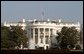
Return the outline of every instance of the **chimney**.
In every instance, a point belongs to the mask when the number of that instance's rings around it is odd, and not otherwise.
[[[59,19],[59,24],[61,21],[61,19]]]
[[[49,19],[46,21],[50,21],[50,19]]]
[[[25,19],[23,19],[23,22],[25,22]]]
[[[79,25],[77,26],[80,26],[79,20],[77,24]]]
[[[34,23],[36,20],[37,19],[34,19]]]
[[[4,26],[6,26],[6,20],[4,23]]]

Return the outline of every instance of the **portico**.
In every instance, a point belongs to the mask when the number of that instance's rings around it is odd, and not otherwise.
[[[33,27],[29,30],[32,30],[29,32],[31,35],[31,37],[34,42],[36,46],[41,47],[43,47],[45,49],[49,48],[50,42],[50,37],[52,33],[52,29],[47,27],[48,28],[44,27]]]

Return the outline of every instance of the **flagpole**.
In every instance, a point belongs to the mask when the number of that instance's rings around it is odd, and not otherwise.
[[[43,21],[44,12],[42,12],[42,19]]]

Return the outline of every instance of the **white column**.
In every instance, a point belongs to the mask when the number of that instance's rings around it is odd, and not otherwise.
[[[44,45],[44,50],[46,50],[46,45]]]
[[[45,39],[45,27],[44,30],[44,48],[46,51]]]
[[[31,30],[30,28],[30,33],[29,44],[29,49],[35,49],[35,45],[32,37],[31,36]]]
[[[44,45],[45,43],[45,27],[44,30],[44,35],[43,40],[44,38]]]

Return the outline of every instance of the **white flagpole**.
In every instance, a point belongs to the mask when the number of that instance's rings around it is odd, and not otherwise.
[[[44,13],[44,12],[42,12],[42,19],[43,21]]]

